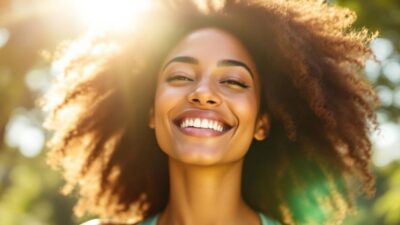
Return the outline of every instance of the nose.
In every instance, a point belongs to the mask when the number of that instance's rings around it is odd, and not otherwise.
[[[208,107],[213,106],[218,106],[221,102],[221,100],[217,93],[214,92],[209,84],[205,82],[198,84],[194,90],[188,95],[188,101],[193,104],[199,106],[204,106]]]

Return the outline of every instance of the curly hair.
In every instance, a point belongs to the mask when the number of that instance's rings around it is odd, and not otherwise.
[[[87,36],[65,47],[58,62],[64,68],[52,90],[44,98],[43,106],[48,112],[46,127],[54,132],[49,144],[48,160],[54,167],[62,169],[66,180],[65,194],[77,189],[79,200],[75,208],[78,215],[89,212],[105,218],[146,218],[163,210],[168,202],[169,181],[167,156],[159,149],[153,131],[148,126],[149,110],[153,104],[156,81],[161,62],[169,51],[179,40],[192,31],[205,27],[217,27],[229,32],[238,38],[249,51],[255,62],[261,78],[261,111],[268,113],[271,120],[271,130],[266,141],[252,143],[244,161],[242,185],[242,196],[251,207],[287,224],[330,224],[342,221],[348,213],[354,210],[355,194],[361,189],[370,196],[374,191],[374,178],[370,172],[371,150],[369,131],[377,126],[374,110],[378,101],[375,92],[363,76],[364,62],[373,55],[367,44],[376,36],[365,29],[355,30],[351,28],[356,16],[354,12],[319,1],[307,0],[286,1],[270,0],[229,0],[223,1],[163,0],[146,12],[144,23],[137,23],[131,30],[120,33]]]

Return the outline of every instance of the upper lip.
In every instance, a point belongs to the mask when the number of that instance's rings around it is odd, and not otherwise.
[[[214,111],[208,110],[203,110],[191,109],[183,112],[176,117],[173,121],[178,127],[179,127],[182,121],[187,118],[193,118],[193,119],[197,118],[202,119],[206,119],[220,122],[224,126],[224,130],[228,130],[234,126],[233,124],[228,122],[218,113]]]

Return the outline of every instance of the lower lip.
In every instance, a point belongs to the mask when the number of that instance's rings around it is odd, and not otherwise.
[[[201,137],[213,137],[220,136],[227,132],[228,131],[225,131],[221,132],[210,129],[198,128],[190,127],[182,128],[177,126],[178,130],[187,135]]]

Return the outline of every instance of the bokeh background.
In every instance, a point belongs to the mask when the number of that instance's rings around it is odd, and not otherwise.
[[[120,0],[0,0],[0,225],[70,225],[77,224],[91,217],[79,218],[74,217],[72,209],[75,200],[74,196],[67,197],[60,194],[60,189],[63,183],[60,175],[49,168],[45,162],[46,147],[45,143],[50,135],[42,127],[44,115],[37,106],[37,99],[51,87],[51,82],[59,73],[59,65],[51,60],[52,54],[60,43],[78,38],[90,26],[123,25],[124,15],[120,10],[127,10]],[[377,191],[375,197],[370,199],[361,196],[358,200],[359,212],[344,222],[348,225],[400,225],[400,0],[333,0],[329,3],[350,8],[358,13],[357,28],[366,27],[373,31],[380,31],[380,36],[370,44],[379,61],[369,60],[364,70],[368,80],[375,86],[381,101],[381,106],[377,109],[380,126],[379,131],[371,134],[374,146],[373,169],[377,177]]]

